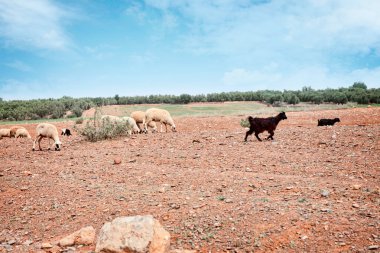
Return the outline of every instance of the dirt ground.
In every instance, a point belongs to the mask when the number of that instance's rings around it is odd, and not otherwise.
[[[32,140],[3,138],[0,142],[0,252],[37,252],[44,242],[53,242],[87,225],[93,225],[98,232],[104,223],[120,216],[152,214],[171,233],[171,249],[193,249],[202,252],[380,252],[380,232],[380,108],[351,109],[308,112],[287,112],[288,119],[280,122],[274,136],[274,141],[258,142],[254,136],[250,136],[247,143],[243,142],[246,130],[240,126],[240,120],[246,116],[174,118],[179,132],[144,134],[93,143],[83,141],[80,136],[62,137],[63,149],[59,152],[47,150],[47,140],[42,141],[43,151],[32,151]],[[339,118],[341,122],[332,127],[316,127],[317,118]],[[69,249],[78,252],[92,252],[96,246],[86,246]],[[35,137],[35,125],[24,125]],[[71,127],[71,122],[56,123],[60,127]],[[120,158],[122,162],[118,165],[113,164],[114,158]]]

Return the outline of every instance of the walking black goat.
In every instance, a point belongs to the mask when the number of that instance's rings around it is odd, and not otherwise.
[[[249,124],[250,122],[250,127],[249,131],[246,132],[246,135],[244,140],[245,142],[247,141],[247,137],[253,133],[254,131],[256,138],[260,141],[262,141],[259,137],[258,135],[263,132],[267,130],[270,135],[265,139],[271,139],[273,140],[274,131],[281,120],[283,120],[287,119],[285,112],[282,112],[277,115],[278,116],[266,118],[254,118],[250,116],[248,118]]]
[[[331,126],[335,124],[336,122],[340,122],[340,119],[339,118],[336,118],[332,119],[319,119],[318,122],[318,126],[326,126],[331,125]]]

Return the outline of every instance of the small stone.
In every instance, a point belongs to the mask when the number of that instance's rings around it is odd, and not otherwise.
[[[41,246],[42,249],[46,249],[51,248],[54,246],[50,243],[42,243]]]
[[[25,191],[29,189],[27,186],[22,186],[24,187],[20,187],[21,192],[22,191]]]
[[[121,163],[121,158],[117,157],[118,158],[114,158],[114,165],[122,164]]]
[[[233,200],[228,198],[228,199],[225,200],[225,203],[232,203],[233,201]]]
[[[375,250],[379,249],[380,246],[378,245],[372,245],[367,248],[370,250]]]
[[[322,189],[321,192],[321,196],[326,197],[328,197],[330,193],[328,190],[324,189]]]
[[[7,243],[7,244],[12,245],[16,243],[16,240],[12,239],[13,240],[9,240]]]
[[[300,237],[302,241],[303,240],[305,240],[309,237],[305,235],[304,235]]]
[[[357,190],[361,188],[361,186],[362,185],[356,184],[351,187],[355,190]]]
[[[22,244],[28,246],[32,244],[34,242],[31,240],[27,240]]]
[[[358,205],[360,204],[355,203],[354,204],[353,202],[352,207],[357,208],[361,207]]]
[[[32,175],[32,172],[30,171],[24,171],[23,173],[28,176]]]

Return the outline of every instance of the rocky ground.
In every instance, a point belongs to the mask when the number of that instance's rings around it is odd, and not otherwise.
[[[83,141],[80,136],[62,137],[63,148],[60,152],[46,150],[47,140],[43,141],[44,150],[32,152],[32,140],[4,138],[0,141],[0,252],[37,252],[43,243],[52,243],[85,226],[92,225],[98,231],[104,223],[120,216],[152,214],[171,235],[171,249],[194,249],[200,252],[374,252],[380,252],[380,108],[353,109],[306,112],[287,112],[288,119],[279,123],[273,141],[258,142],[253,135],[246,144],[243,140],[246,130],[240,126],[240,120],[246,116],[175,118],[178,132],[138,135],[93,143]],[[341,122],[332,127],[316,127],[317,118],[331,118],[340,117]],[[77,252],[91,252],[95,249],[94,245],[68,249]],[[24,125],[35,137],[35,125]],[[71,127],[71,122],[56,123],[58,127]],[[121,164],[114,165],[114,159],[121,160]]]

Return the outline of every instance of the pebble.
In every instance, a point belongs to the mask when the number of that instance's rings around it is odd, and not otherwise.
[[[51,243],[42,243],[41,246],[42,249],[46,249],[51,248],[53,247]]]
[[[362,185],[356,184],[351,187],[355,190],[357,190],[361,188],[361,186]]]
[[[370,250],[375,250],[379,249],[380,246],[378,245],[372,245],[367,248]]]
[[[119,158],[115,158],[114,161],[115,166],[116,165],[121,164],[121,159]]]
[[[225,203],[232,203],[233,201],[233,200],[228,198],[228,199],[225,200]]]
[[[16,243],[16,240],[12,239],[13,240],[9,240],[7,243],[7,244],[12,245]]]
[[[330,193],[328,190],[324,189],[322,190],[321,191],[321,196],[326,197],[328,197]]]
[[[357,208],[361,207],[356,203],[354,203],[353,202],[352,207]]]

